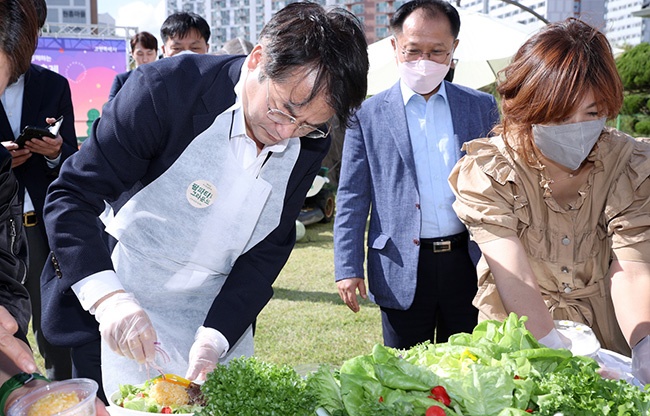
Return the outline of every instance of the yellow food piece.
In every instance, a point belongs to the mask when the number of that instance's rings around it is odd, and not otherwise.
[[[154,385],[150,391],[150,395],[159,405],[166,406],[179,406],[188,404],[189,400],[189,396],[185,388],[175,383],[162,380]]]
[[[75,392],[60,392],[58,393],[51,393],[43,397],[34,403],[29,409],[27,415],[30,416],[49,416],[71,408],[81,402],[80,399]]]
[[[159,376],[153,379],[152,380],[154,384],[163,381],[165,381],[177,384],[182,386],[185,388],[189,387],[191,381],[184,378],[174,374],[164,374],[164,376]]]

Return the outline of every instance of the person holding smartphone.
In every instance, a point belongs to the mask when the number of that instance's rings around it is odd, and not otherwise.
[[[40,374],[26,336],[30,315],[29,295],[22,283],[25,275],[25,264],[27,255],[24,230],[20,221],[16,221],[17,217],[21,216],[19,187],[11,168],[14,158],[4,147],[0,147],[0,324],[0,414],[4,415],[10,405],[16,400],[33,390],[51,382]],[[15,83],[18,78],[29,68],[38,32],[38,20],[33,0],[0,0],[0,96],[4,93],[6,87]],[[96,405],[96,416],[109,416],[107,409],[98,399]],[[13,227],[13,236],[8,232],[7,227]]]
[[[47,188],[57,176],[61,164],[73,153],[77,150],[77,140],[74,128],[74,115],[70,88],[66,78],[40,66],[31,64],[20,72],[18,78],[10,81],[5,90],[0,96],[0,140],[12,157],[11,165],[19,184],[19,194],[24,206],[22,222],[26,230],[29,249],[29,264],[25,284],[30,295],[33,317],[32,324],[40,353],[44,358],[48,377],[54,381],[72,377],[70,353],[68,348],[59,348],[52,345],[44,338],[40,329],[41,315],[40,276],[49,252],[49,248],[42,216]],[[20,135],[26,126],[46,127],[62,116],[63,120],[55,137],[40,136],[26,141],[23,148],[14,142]],[[38,16],[38,26],[42,27],[46,18],[47,8],[44,0],[34,0]]]

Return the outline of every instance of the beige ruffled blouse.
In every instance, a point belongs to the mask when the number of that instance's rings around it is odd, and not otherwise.
[[[607,273],[611,259],[650,262],[650,143],[636,139],[614,129],[608,129],[601,136],[588,158],[595,164],[575,201],[570,207],[561,207],[552,197],[549,178],[542,163],[532,168],[518,153],[507,147],[501,136],[478,139],[465,144],[466,155],[457,163],[448,180],[457,198],[453,206],[459,218],[467,226],[472,237],[479,244],[503,237],[518,236],[524,246],[546,303],[555,319],[568,319],[590,325],[605,348],[629,355],[629,348],[618,328],[611,303]],[[482,259],[478,266],[479,290],[474,301],[482,319],[504,319],[507,315],[486,262]]]

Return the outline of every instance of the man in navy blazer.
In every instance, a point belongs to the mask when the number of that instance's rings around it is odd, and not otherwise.
[[[47,188],[58,175],[61,164],[77,150],[77,140],[74,128],[74,115],[70,88],[67,80],[62,76],[45,68],[32,64],[26,73],[15,83],[8,87],[3,95],[2,106],[0,113],[0,136],[5,147],[10,151],[13,158],[12,166],[20,186],[19,194],[25,205],[23,220],[29,244],[29,264],[27,277],[25,284],[29,291],[33,314],[32,324],[39,350],[45,361],[47,375],[53,380],[63,380],[71,377],[70,349],[53,346],[44,337],[41,328],[40,276],[50,251],[43,221],[43,209]],[[46,118],[56,118],[63,116],[58,138],[53,139],[32,140],[23,148],[19,148],[13,141],[20,133],[25,126],[46,127]]]
[[[477,310],[470,304],[476,292],[476,273],[468,251],[468,233],[452,211],[453,196],[447,182],[448,174],[460,156],[462,142],[487,135],[499,117],[495,99],[490,95],[444,81],[457,46],[460,21],[457,11],[445,0],[414,0],[399,7],[390,23],[395,36],[393,43],[401,79],[393,87],[366,100],[355,116],[345,138],[337,200],[337,215],[335,221],[335,277],[341,299],[356,313],[359,309],[357,294],[365,298],[367,294],[364,278],[364,253],[367,249],[367,272],[370,297],[381,309],[384,344],[398,348],[408,348],[423,341],[444,342],[453,333],[471,331],[477,322]],[[369,213],[370,218],[366,248],[363,243]]]
[[[189,379],[200,379],[234,348],[273,294],[272,286],[295,244],[295,222],[308,190],[329,147],[328,131],[331,118],[343,124],[365,96],[368,64],[365,38],[358,19],[340,8],[327,11],[315,3],[293,3],[276,13],[261,34],[260,42],[248,57],[187,54],[136,68],[120,92],[106,107],[80,151],[64,164],[59,178],[50,188],[45,215],[53,250],[49,267],[43,273],[44,325],[48,338],[77,349],[99,350],[98,339],[102,337],[102,370],[105,374],[104,349],[139,362],[153,362],[157,337],[165,349],[177,347],[162,340],[160,325],[187,318],[194,305],[177,301],[187,294],[173,287],[193,284],[192,278],[209,285],[213,275],[226,274],[221,290],[195,295],[201,303],[206,295],[210,301],[197,326],[179,329],[192,346],[183,352]],[[111,258],[98,219],[107,202],[115,210],[113,222],[126,223],[115,249],[129,256]],[[144,277],[161,264],[177,268],[158,284],[139,288],[137,276],[127,276],[122,267],[143,252],[152,253],[139,261],[148,266],[137,269]],[[217,228],[214,234],[202,232],[223,222],[228,228],[250,223],[253,243],[238,254],[223,253],[221,247],[230,247],[243,236]],[[177,177],[203,163],[207,165],[186,192],[159,192],[159,186],[178,186]],[[178,279],[189,267],[219,258],[218,269],[195,267],[187,280]],[[188,249],[200,251],[200,256],[168,262],[166,257]],[[247,189],[225,190],[231,184],[242,182],[262,191],[265,201]],[[200,219],[221,203],[230,207],[208,223]],[[147,229],[147,233],[128,233],[154,223],[167,214],[175,219]],[[156,321],[153,312],[175,311],[174,318]],[[183,203],[161,214],[150,214],[177,199]],[[242,171],[238,174],[216,179],[210,184],[210,174]],[[255,206],[230,202],[243,193]],[[177,235],[187,233],[189,226],[194,236],[176,245]],[[216,243],[193,247],[195,240],[216,238]],[[128,238],[145,238],[143,245],[128,246]],[[196,213],[174,217],[176,208]],[[245,214],[255,208],[262,211],[253,219]],[[266,169],[274,169],[287,179],[268,174]],[[159,301],[160,290],[170,295]],[[161,233],[174,240],[166,242]],[[243,245],[250,244],[246,233]]]

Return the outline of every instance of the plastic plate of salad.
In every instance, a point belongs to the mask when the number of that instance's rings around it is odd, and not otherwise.
[[[112,416],[132,416],[155,413],[162,414],[186,414],[191,415],[195,412],[201,410],[205,404],[205,400],[200,390],[199,385],[176,375],[166,374],[147,380],[143,385],[132,385],[128,384],[120,385],[120,389],[109,396],[109,411]]]

